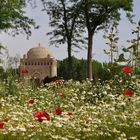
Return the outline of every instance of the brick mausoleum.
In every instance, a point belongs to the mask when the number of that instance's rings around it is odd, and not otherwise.
[[[50,51],[45,47],[44,47],[39,44],[37,45],[39,46],[30,49],[27,53],[28,54],[24,54],[22,59],[20,61],[20,65],[21,69],[27,70],[28,71],[27,75],[33,79],[37,79],[39,83],[40,82],[45,79],[44,78],[48,77],[52,77],[57,76],[57,62]],[[22,72],[21,75],[22,77]]]

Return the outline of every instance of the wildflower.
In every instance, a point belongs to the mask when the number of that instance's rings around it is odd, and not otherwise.
[[[61,83],[61,80],[55,80],[56,83]]]
[[[61,93],[60,96],[63,97],[66,95],[63,93]]]
[[[127,74],[132,73],[133,73],[133,68],[128,66],[126,66],[123,68],[123,72]]]
[[[4,125],[4,123],[2,122],[0,122],[0,129],[3,129]]]
[[[128,90],[125,90],[124,95],[128,97],[130,97],[134,96],[134,92],[130,89],[126,89]]]
[[[74,114],[72,112],[68,112],[67,114],[68,116],[72,116]]]
[[[36,112],[34,115],[34,117],[38,119],[39,122],[42,122],[44,120],[50,121],[50,119],[51,119],[49,114],[46,112]]]
[[[57,115],[61,115],[63,111],[62,109],[58,108],[56,109],[55,110],[55,114]]]
[[[28,74],[28,70],[24,69],[20,71],[22,72],[20,73],[24,74]]]
[[[28,104],[34,104],[35,103],[34,99],[30,99],[28,102]]]

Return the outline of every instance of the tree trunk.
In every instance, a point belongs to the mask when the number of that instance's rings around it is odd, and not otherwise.
[[[89,31],[88,36],[88,48],[87,61],[87,76],[89,80],[92,80],[93,79],[92,68],[92,45],[93,41],[92,43],[93,33],[90,33]]]
[[[72,79],[72,62],[71,49],[71,44],[72,43],[68,42],[68,68],[67,66],[68,71],[67,69],[68,75],[68,79]]]

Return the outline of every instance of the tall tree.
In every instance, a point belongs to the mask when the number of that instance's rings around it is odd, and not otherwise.
[[[35,21],[34,23],[33,19],[28,18],[25,14],[25,9],[24,9],[29,1],[31,1],[31,0],[28,1],[24,0],[0,0],[0,32],[3,31],[7,32],[9,30],[7,29],[12,29],[12,35],[17,35],[15,34],[23,33],[23,32],[27,34],[27,36],[30,36],[31,34],[31,29],[34,25],[35,28]]]
[[[82,13],[84,16],[84,22],[86,29],[87,27],[88,37],[88,52],[87,56],[88,74],[88,78],[91,79],[93,78],[92,73],[92,52],[93,46],[92,48],[93,42],[93,37],[96,31],[97,31],[100,29],[102,29],[109,25],[112,21],[118,21],[120,20],[121,10],[123,10],[128,14],[126,15],[130,17],[130,13],[132,12],[133,2],[133,0],[80,0],[83,2],[81,2],[83,7],[81,11],[84,13]]]
[[[84,29],[80,23],[80,18],[79,16],[81,3],[80,3],[76,0],[60,0],[52,1],[42,0],[45,12],[46,11],[49,16],[50,20],[49,24],[53,29],[52,31],[47,34],[50,35],[51,35],[50,42],[51,45],[56,44],[54,45],[58,46],[58,44],[67,44],[68,57],[68,61],[67,74],[69,78],[73,78],[72,73],[72,53],[73,47],[77,47],[81,49],[82,45],[87,41],[82,38],[81,37],[81,33],[84,32]]]
[[[113,23],[109,31],[110,32],[108,32],[103,36],[105,40],[106,39],[107,40],[106,44],[109,46],[109,50],[107,51],[108,50],[104,50],[104,53],[108,55],[109,55],[110,61],[110,63],[113,63],[114,61],[114,53],[117,53],[117,57],[119,57],[119,52],[118,45],[117,44],[119,39],[118,34],[117,24],[118,25],[117,23]]]
[[[133,28],[132,34],[136,36],[132,39],[127,41],[130,42],[132,45],[128,47],[128,51],[129,49],[130,51],[132,54],[131,53],[132,57],[132,61],[131,59],[132,63],[132,66],[134,66],[135,70],[137,66],[140,65],[140,22],[139,20],[138,24],[134,30]]]

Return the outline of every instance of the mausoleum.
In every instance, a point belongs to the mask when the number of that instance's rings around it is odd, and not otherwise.
[[[44,47],[39,44],[37,45],[39,46],[30,49],[27,53],[28,54],[24,54],[22,59],[20,60],[20,64],[21,70],[25,70],[27,71],[26,75],[27,75],[33,79],[38,79],[39,83],[40,82],[45,79],[43,78],[49,77],[53,77],[57,76],[57,62],[50,51],[45,47]],[[23,73],[20,74],[23,76]]]

